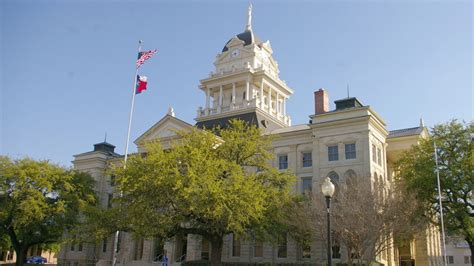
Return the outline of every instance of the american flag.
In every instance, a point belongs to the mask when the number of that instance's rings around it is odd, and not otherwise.
[[[138,69],[143,63],[154,55],[157,51],[156,49],[154,50],[152,50],[141,52],[138,53],[138,58],[136,62],[136,68]]]

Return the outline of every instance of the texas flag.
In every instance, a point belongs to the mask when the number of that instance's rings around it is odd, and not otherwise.
[[[147,82],[147,78],[148,77],[144,76],[137,75],[136,86],[136,94],[140,94],[141,92],[146,90]]]

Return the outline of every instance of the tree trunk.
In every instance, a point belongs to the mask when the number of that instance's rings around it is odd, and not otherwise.
[[[471,265],[474,266],[474,244],[473,242],[466,239],[466,240],[468,243],[470,248],[471,254]]]
[[[27,257],[27,255],[28,247],[22,246],[21,246],[17,248],[14,248],[16,253],[16,261],[15,265],[18,266],[22,266],[25,264]]]
[[[222,237],[214,237],[211,242],[211,266],[221,266],[222,262],[221,261],[222,253],[223,241]]]

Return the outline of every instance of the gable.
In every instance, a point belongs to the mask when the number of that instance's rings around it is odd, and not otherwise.
[[[177,131],[189,131],[193,126],[185,122],[170,115],[167,115],[159,121],[139,137],[133,142],[139,146],[143,146],[144,143],[154,140],[158,139],[160,140],[172,138],[177,136]]]

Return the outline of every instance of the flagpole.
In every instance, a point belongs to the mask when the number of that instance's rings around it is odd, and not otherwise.
[[[435,163],[436,165],[437,181],[438,193],[440,209],[441,222],[442,238],[443,251],[444,265],[447,265],[446,243],[445,236],[444,224],[443,213],[442,199],[440,181],[439,173],[438,160],[437,151],[437,147],[435,142],[433,142],[434,146]]]
[[[129,117],[128,131],[127,136],[125,152],[124,164],[124,168],[126,168],[126,164],[128,156],[129,140],[130,136],[132,119],[133,115],[134,104],[136,92],[136,81],[138,73],[138,66],[136,69],[136,72],[134,76],[134,80],[132,88],[132,94],[131,107]],[[139,40],[138,54],[139,53],[141,52],[141,48],[142,40]]]
[[[132,93],[131,106],[129,116],[128,130],[127,135],[125,151],[124,163],[123,167],[125,170],[128,157],[129,139],[130,139],[131,127],[133,115],[134,104],[136,92],[136,83],[138,72],[138,67],[136,67],[132,89]],[[114,238],[114,244],[112,266],[116,266],[117,262],[118,248],[118,244],[120,232],[118,229],[115,233]],[[142,52],[141,51],[142,40],[139,40],[138,53]],[[122,197],[122,192],[120,192],[120,197]]]

